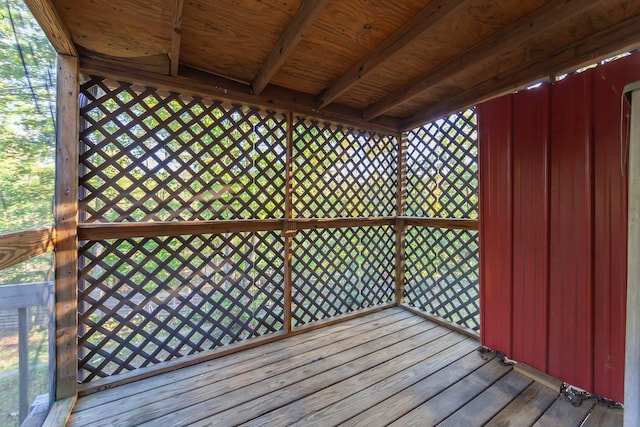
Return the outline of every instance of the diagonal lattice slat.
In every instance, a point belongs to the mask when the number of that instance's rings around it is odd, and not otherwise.
[[[80,254],[81,269],[79,296],[79,369],[82,382],[147,366],[279,330],[283,328],[283,244],[283,239],[279,232],[248,232],[231,234],[144,238],[81,243]]]
[[[472,109],[434,121],[407,133],[407,215],[412,216],[447,218],[477,218],[478,184],[477,139],[476,111]]]
[[[407,303],[417,308],[476,331],[480,329],[479,314],[478,237],[477,231],[429,228],[425,227],[409,227],[405,239],[405,297]]]
[[[293,251],[294,255],[292,276],[293,280],[293,325],[297,326],[359,309],[392,301],[394,297],[395,247],[394,229],[389,226],[330,229],[315,229],[298,231],[294,240]]]
[[[83,222],[117,222],[270,218],[284,217],[286,133],[286,117],[281,114],[166,92],[150,88],[93,77],[81,86],[81,148],[80,205]]]
[[[377,134],[345,128],[298,117],[293,127],[293,166],[294,216],[307,218],[395,216],[397,171],[397,137]]]

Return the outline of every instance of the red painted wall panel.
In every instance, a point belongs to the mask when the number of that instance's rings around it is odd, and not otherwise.
[[[640,55],[632,55],[598,68],[594,72],[594,120],[593,124],[594,146],[594,225],[595,250],[594,277],[594,391],[618,401],[623,401],[624,357],[626,303],[627,233],[627,194],[628,182],[622,170],[620,135],[621,111],[620,104],[623,86],[630,82],[640,80]]]
[[[478,107],[480,172],[480,234],[482,343],[570,383],[618,401],[623,400],[626,287],[626,268],[627,178],[621,174],[620,118],[620,98],[624,85],[640,79],[640,53],[630,56],[569,77],[554,84],[489,101]]]
[[[555,83],[551,95],[550,198],[549,287],[550,291],[549,314],[549,350],[548,361],[550,374],[585,389],[592,389],[592,287],[592,178],[591,97],[592,71],[588,71]]]
[[[512,289],[511,285],[512,271],[511,212],[512,208],[511,127],[512,97],[508,96],[495,101],[478,106],[480,191],[482,201],[480,205],[480,242],[490,256],[484,258],[481,250],[480,271],[482,284],[480,300],[485,302],[481,306],[481,335],[483,345],[507,354],[511,354],[511,311]],[[500,120],[483,120],[483,117],[492,118],[499,116]]]
[[[548,208],[549,188],[548,167],[550,100],[550,87],[546,85],[541,88],[520,93],[514,97],[513,144],[513,330],[512,335],[513,349],[512,354],[513,358],[543,371],[547,371],[548,289],[548,279],[549,215]]]

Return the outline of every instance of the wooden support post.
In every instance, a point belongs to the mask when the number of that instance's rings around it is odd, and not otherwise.
[[[629,142],[628,213],[628,255],[626,333],[626,347],[624,408],[624,427],[636,426],[640,415],[640,312],[638,308],[640,304],[640,81],[636,83],[625,87],[625,94],[631,93],[631,134]]]
[[[406,132],[401,132],[398,136],[398,160],[397,183],[397,206],[396,213],[397,217],[395,225],[396,246],[395,269],[395,300],[397,305],[403,304],[404,300],[405,256],[405,237],[406,221],[400,217],[404,217],[406,210],[406,161],[407,139]]]
[[[292,186],[293,176],[293,135],[294,117],[291,111],[287,115],[286,163],[285,170],[286,176],[285,199],[285,222],[283,231],[284,236],[284,312],[285,332],[291,333],[293,321],[292,316],[292,307],[293,303],[292,294],[292,263],[293,251],[292,253],[293,238],[295,235],[295,223],[291,221],[293,217],[293,190]]]
[[[28,328],[27,307],[20,307],[18,310],[18,328],[19,332],[18,336],[19,364],[19,423],[22,424],[29,412],[29,402],[28,398],[29,382],[29,371],[28,366],[29,362],[28,347]]]
[[[77,232],[78,220],[78,145],[79,99],[78,58],[59,54],[58,59],[57,94],[57,121],[55,207],[56,234],[57,238],[55,256],[55,309],[56,361],[56,400],[75,397],[77,392],[77,352],[78,348],[77,331],[78,246]]]

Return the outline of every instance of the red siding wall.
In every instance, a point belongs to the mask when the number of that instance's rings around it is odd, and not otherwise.
[[[625,84],[640,79],[640,54],[635,54],[549,85],[493,100],[478,106],[480,178],[481,335],[483,344],[577,386],[619,401],[623,401],[623,383],[626,289],[626,255],[627,189],[626,174],[621,173],[621,94]]]

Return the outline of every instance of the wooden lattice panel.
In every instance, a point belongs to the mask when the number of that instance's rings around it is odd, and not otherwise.
[[[392,301],[394,296],[395,252],[395,240],[393,226],[374,226],[355,228],[315,229],[298,231],[293,244],[293,325],[295,326]]]
[[[93,77],[81,86],[81,153],[80,199],[81,221],[88,222],[148,221],[277,218],[284,217],[286,130],[286,118],[282,114],[171,93]]]
[[[247,232],[233,234],[143,238],[94,242],[82,242],[80,250],[79,329],[79,369],[82,382],[143,367],[283,329],[283,288],[284,242],[280,232]]]
[[[395,216],[397,171],[397,137],[371,133],[342,127],[298,117],[293,128],[294,216],[307,218]]]
[[[469,218],[473,219],[478,217],[478,173],[477,150],[477,126],[475,110],[466,111],[440,119],[408,132],[407,139],[407,215],[412,216],[447,218]]]
[[[405,239],[405,301],[412,306],[476,331],[480,328],[479,314],[478,235],[477,231],[429,228],[425,227],[409,227]]]

